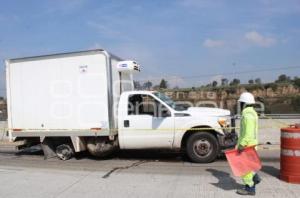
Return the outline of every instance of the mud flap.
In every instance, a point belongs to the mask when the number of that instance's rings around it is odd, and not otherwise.
[[[52,141],[47,138],[46,138],[41,142],[41,146],[44,154],[44,158],[45,160],[48,159],[55,157],[57,157],[56,153],[55,150],[56,152],[55,146],[54,146]]]

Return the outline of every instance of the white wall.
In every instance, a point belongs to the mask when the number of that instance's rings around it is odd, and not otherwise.
[[[270,142],[272,144],[280,144],[280,129],[284,127],[286,127],[292,124],[299,123],[300,123],[300,120],[298,119],[259,119],[259,133],[258,131],[259,143],[261,144],[265,144],[268,142]],[[240,120],[237,120],[236,122],[236,126],[239,127],[240,125]],[[239,130],[236,131],[239,132]]]

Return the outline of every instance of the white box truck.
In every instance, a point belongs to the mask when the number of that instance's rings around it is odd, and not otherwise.
[[[7,99],[9,136],[11,141],[25,140],[27,146],[41,144],[46,158],[57,155],[62,159],[67,159],[74,153],[88,150],[93,156],[104,157],[119,149],[167,149],[184,151],[192,161],[200,163],[212,162],[223,149],[234,146],[236,142],[236,134],[232,127],[230,111],[216,108],[191,107],[187,109],[178,109],[173,101],[160,92],[150,91],[134,91],[133,74],[140,71],[140,67],[135,61],[124,61],[118,57],[103,50],[94,50],[29,57],[6,60]]]

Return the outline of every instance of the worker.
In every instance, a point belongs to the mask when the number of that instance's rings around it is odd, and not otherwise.
[[[241,108],[242,112],[242,114],[240,124],[240,133],[238,141],[236,148],[237,148],[238,152],[243,152],[244,148],[247,147],[252,146],[256,146],[258,143],[257,137],[258,129],[258,116],[254,108],[255,101],[254,97],[251,93],[247,92],[245,92],[240,95],[238,102]],[[245,185],[243,189],[241,189],[237,190],[237,194],[244,195],[255,195],[255,187],[261,180],[261,179],[257,173],[253,172],[250,172],[242,176],[242,178],[244,185]]]

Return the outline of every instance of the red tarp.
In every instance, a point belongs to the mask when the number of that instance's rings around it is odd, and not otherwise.
[[[240,154],[236,149],[225,151],[225,154],[233,173],[236,176],[242,176],[252,171],[257,171],[261,169],[262,165],[254,146],[250,147],[245,148]]]

